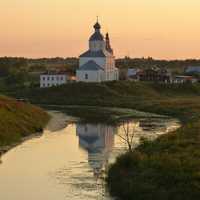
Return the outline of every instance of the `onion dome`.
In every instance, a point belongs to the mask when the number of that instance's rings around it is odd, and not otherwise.
[[[101,26],[97,21],[96,24],[93,26],[95,30],[97,30],[101,29]]]
[[[89,41],[103,41],[104,40],[104,36],[100,33],[101,26],[97,21],[96,24],[93,26],[95,30],[95,33],[90,37]]]

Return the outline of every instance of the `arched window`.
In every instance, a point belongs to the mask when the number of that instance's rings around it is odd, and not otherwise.
[[[85,74],[85,78],[87,81],[88,77],[88,74]]]

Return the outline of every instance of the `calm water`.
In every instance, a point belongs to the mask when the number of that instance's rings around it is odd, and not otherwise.
[[[0,172],[0,200],[81,200],[111,199],[106,192],[103,179],[104,173],[109,163],[113,162],[116,156],[123,152],[125,148],[123,141],[119,138],[118,134],[123,134],[123,127],[113,127],[100,124],[98,125],[72,123],[68,123],[69,117],[62,113],[58,112],[51,112],[53,117],[41,137],[31,139],[14,148],[1,157]],[[134,130],[135,135],[134,140],[137,146],[140,137],[147,137],[152,139],[171,130],[176,129],[179,125],[176,120],[163,119],[149,120],[142,119],[140,120],[133,120],[130,125]]]

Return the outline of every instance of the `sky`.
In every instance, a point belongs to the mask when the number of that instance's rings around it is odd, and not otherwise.
[[[88,48],[88,40],[93,31],[93,26],[96,20],[96,16],[99,16],[99,21],[102,27],[102,33],[109,32],[116,57],[122,57],[126,56],[135,57],[150,57],[162,59],[175,59],[200,58],[200,11],[200,0],[0,0],[0,11],[1,15],[0,22],[0,56],[18,56],[35,58],[44,57],[67,57],[78,56]]]

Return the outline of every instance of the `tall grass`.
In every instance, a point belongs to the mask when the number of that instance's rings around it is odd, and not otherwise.
[[[0,96],[0,146],[7,145],[11,144],[11,143],[20,141],[21,138],[42,130],[44,126],[47,122],[49,117],[48,116],[43,110],[30,104],[26,104],[4,96]]]

